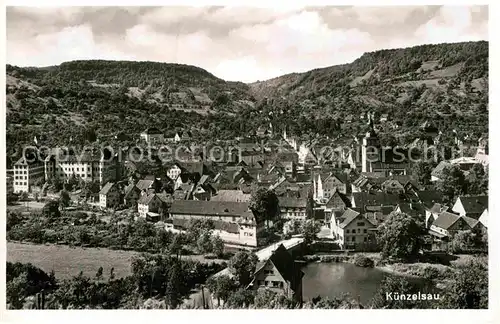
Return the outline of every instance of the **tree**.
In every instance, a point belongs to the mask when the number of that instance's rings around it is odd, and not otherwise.
[[[250,282],[253,275],[255,271],[256,265],[258,261],[258,257],[254,253],[246,251],[238,251],[230,260],[228,266],[229,270],[235,277],[240,286],[245,288]]]
[[[207,220],[203,219],[204,220],[196,219],[191,219],[188,223],[186,231],[187,238],[188,242],[192,242],[197,243],[198,239],[203,233],[207,232],[211,233],[211,231],[215,228],[214,225],[213,221],[212,221],[208,219]]]
[[[42,209],[42,214],[43,216],[51,219],[60,217],[59,203],[56,201],[50,201],[46,203]]]
[[[169,246],[169,252],[177,256],[177,259],[179,259],[179,255],[182,249],[182,236],[178,234],[176,235],[175,235],[172,241]]]
[[[450,242],[448,243],[449,249],[452,253],[461,253],[473,249],[477,247],[478,237],[476,233],[474,233],[470,230],[463,231],[459,231],[454,234]]]
[[[237,291],[231,294],[225,302],[224,305],[227,308],[233,308],[237,309],[246,308],[250,306],[250,305],[254,303],[255,293],[256,292],[252,290],[242,289],[238,289]]]
[[[423,301],[407,299],[402,300],[395,294],[405,294],[403,295],[411,294],[426,293],[421,288],[407,280],[406,278],[397,276],[387,276],[382,282],[371,302],[371,307],[375,308],[394,309],[428,308],[429,305]]]
[[[211,241],[212,248],[212,252],[218,257],[222,257],[224,254],[224,241],[217,235],[213,235]]]
[[[469,172],[466,177],[467,183],[467,194],[474,195],[478,195],[487,194],[488,186],[488,175],[485,171],[483,166],[480,164],[474,164],[472,168]]]
[[[419,162],[415,163],[412,169],[413,176],[415,177],[420,185],[425,185],[423,186],[430,184],[432,168],[432,166],[429,162],[425,161],[417,161]]]
[[[274,221],[279,215],[279,201],[274,191],[263,188],[260,188],[252,193],[250,201],[250,208],[253,212],[258,222],[266,222],[267,226],[269,226],[269,221]]]
[[[211,293],[216,297],[218,301],[218,305],[220,306],[220,300],[227,301],[229,297],[237,288],[237,284],[233,279],[226,275],[215,277],[211,277],[207,282],[207,286]]]
[[[59,203],[62,208],[68,207],[70,205],[71,199],[70,195],[69,195],[68,191],[64,190],[62,190],[60,194]]]
[[[321,224],[317,221],[312,219],[308,219],[304,221],[303,221],[300,228],[300,231],[304,238],[304,242],[306,245],[311,243],[317,238],[317,234],[319,233],[321,229]]]
[[[459,268],[457,272],[453,276],[452,283],[447,288],[446,293],[440,301],[440,306],[444,308],[459,309],[484,309],[488,308],[488,265],[478,260],[470,262],[464,266]]]
[[[181,290],[181,280],[182,273],[178,262],[175,262],[171,267],[165,292],[165,297],[166,303],[171,309],[175,309],[180,303],[182,299]]]
[[[301,230],[302,224],[303,223],[299,220],[293,219],[284,223],[283,228],[283,233],[285,236],[289,236],[299,234]]]
[[[436,190],[440,191],[443,195],[443,199],[445,203],[450,204],[454,203],[457,197],[463,194],[465,190],[466,184],[465,178],[463,173],[458,165],[451,165],[446,167],[441,171],[440,178],[436,184]]]
[[[402,213],[393,212],[389,216],[387,220],[379,226],[377,233],[377,241],[381,248],[381,254],[383,258],[392,258],[408,260],[417,256],[420,250],[422,243],[423,236],[425,233],[423,224],[422,224],[409,215]]]
[[[197,240],[197,248],[200,253],[208,253],[212,252],[212,245],[211,236],[209,232],[206,231],[202,233]]]
[[[22,222],[22,218],[18,213],[8,210],[7,213],[6,230],[8,231],[12,228],[18,224],[19,224]]]

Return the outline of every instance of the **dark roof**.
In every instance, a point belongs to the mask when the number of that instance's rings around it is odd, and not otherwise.
[[[210,201],[181,200],[174,200],[170,208],[170,212],[173,214],[181,214],[207,216],[214,216],[229,217],[233,216],[240,217],[245,217],[251,219],[255,218],[252,212],[249,208],[249,204],[244,202],[232,202]]]
[[[307,199],[305,198],[290,198],[292,197],[280,196],[282,197],[278,197],[279,201],[279,206],[282,208],[306,208],[307,204]]]
[[[462,216],[462,217],[471,228],[471,229],[475,227],[479,222],[479,221],[473,218],[465,216]]]
[[[132,182],[131,184],[129,184],[124,190],[124,194],[126,199],[131,193],[132,193],[134,189],[140,192],[140,189],[136,187]]]
[[[272,263],[286,281],[290,283],[291,289],[295,289],[300,282],[304,274],[300,269],[300,266],[296,264],[292,256],[281,243],[276,250],[274,250],[270,257],[266,260],[259,262],[256,268],[255,273],[261,271],[268,262]]]
[[[452,213],[448,212],[445,211],[440,214],[439,215],[433,223],[432,225],[445,229],[446,229],[450,228],[453,224],[459,220],[460,216]]]
[[[143,131],[143,133],[148,134],[162,134],[162,132],[158,129],[155,127],[150,127]]]
[[[466,213],[476,213],[480,214],[481,213],[486,209],[488,208],[488,196],[470,196],[468,197],[462,196],[458,198],[461,202]]]
[[[360,208],[364,208],[364,206],[395,206],[402,201],[402,198],[398,195],[381,192],[356,192],[352,194],[356,207]]]
[[[442,203],[443,199],[443,197],[442,192],[434,190],[423,190],[421,191],[417,191],[416,194],[419,199],[424,205],[428,207],[432,207],[435,203]]]
[[[423,204],[419,203],[400,203],[399,206],[401,212],[415,217],[420,216],[425,216],[425,208]]]
[[[339,196],[345,205],[345,206],[349,207],[351,206],[351,202],[348,198],[347,196],[340,192],[335,188],[335,190],[333,194],[330,197],[327,203],[326,204],[327,207],[331,207],[332,203],[331,205],[330,202],[333,202],[333,198],[336,196]]]
[[[111,189],[115,184],[111,182],[107,182],[109,183],[106,183],[104,187],[100,190],[99,194],[101,194],[106,195]]]
[[[154,180],[139,180],[136,185],[137,188],[142,191],[142,190],[149,189],[154,182]]]
[[[148,204],[155,198],[156,194],[152,193],[148,194],[146,194],[142,195],[138,201],[138,204],[150,205]]]

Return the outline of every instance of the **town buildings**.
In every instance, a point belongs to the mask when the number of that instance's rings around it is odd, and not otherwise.
[[[164,140],[164,135],[161,131],[154,127],[152,127],[145,129],[140,135],[141,139],[148,143],[153,144],[158,144],[163,142]]]
[[[21,157],[14,165],[13,184],[13,192],[16,193],[26,192],[27,193],[31,192],[32,187],[40,180],[44,180],[44,164],[36,156],[29,160],[25,157]]]

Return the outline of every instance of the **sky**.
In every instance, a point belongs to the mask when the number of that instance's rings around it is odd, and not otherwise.
[[[428,6],[368,7],[352,6],[294,7],[280,8],[184,6],[152,7],[11,7],[6,8],[7,36],[7,63],[20,66],[49,66],[72,60],[93,59],[151,61],[196,65],[223,79],[230,81],[255,82],[294,72],[302,72],[317,68],[352,62],[364,53],[381,49],[409,47],[414,45],[484,40],[488,40],[488,6]]]

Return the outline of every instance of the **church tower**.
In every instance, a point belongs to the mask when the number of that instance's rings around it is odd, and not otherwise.
[[[380,153],[380,143],[377,135],[374,128],[373,117],[373,113],[368,113],[368,131],[363,139],[362,146],[362,172],[372,172],[371,163],[377,161]]]

